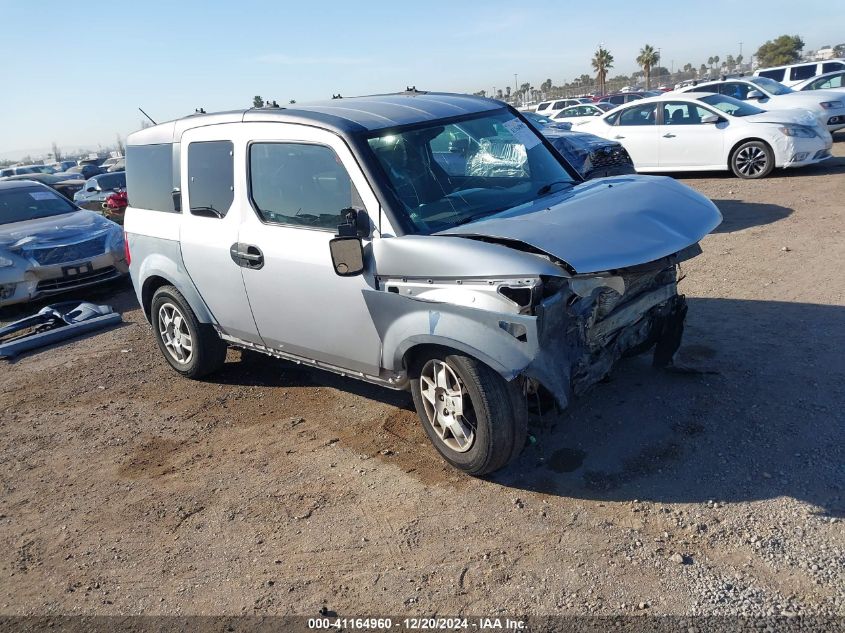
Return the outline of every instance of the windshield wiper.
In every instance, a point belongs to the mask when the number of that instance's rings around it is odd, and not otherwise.
[[[486,211],[477,213],[462,219],[456,222],[454,226],[458,226],[466,224],[477,220],[487,216],[494,215],[512,207],[510,205],[505,207]]]
[[[574,186],[573,181],[569,180],[558,180],[544,185],[538,190],[536,195],[541,196],[549,193],[554,185],[559,184],[568,184]]]

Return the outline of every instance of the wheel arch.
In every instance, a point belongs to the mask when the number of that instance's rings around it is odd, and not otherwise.
[[[187,272],[170,259],[159,255],[152,255],[144,260],[138,275],[142,281],[140,285],[139,299],[146,318],[149,322],[151,317],[150,310],[153,296],[160,287],[167,285],[175,287],[188,303],[195,314],[199,323],[212,324],[216,322],[208,308],[196,289]]]
[[[769,149],[776,166],[777,166],[777,154],[769,141],[763,138],[757,137],[745,137],[734,143],[727,155],[727,169],[731,172],[732,166],[733,158],[738,148],[747,143],[752,142],[761,142]]]

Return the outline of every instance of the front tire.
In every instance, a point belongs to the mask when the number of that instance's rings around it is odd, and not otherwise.
[[[773,152],[767,144],[761,141],[749,141],[736,148],[731,156],[730,163],[731,169],[735,176],[744,179],[755,179],[767,177],[774,168],[775,164]]]
[[[173,369],[183,376],[194,379],[203,377],[219,369],[225,361],[227,347],[211,326],[199,322],[189,304],[176,288],[168,285],[158,288],[152,298],[150,314],[154,334],[160,350]]]
[[[517,456],[524,446],[527,434],[527,414],[523,400],[515,383],[509,383],[488,366],[473,358],[450,350],[440,349],[423,354],[413,362],[411,387],[414,404],[427,435],[443,458],[456,468],[475,476],[485,475],[501,468]]]

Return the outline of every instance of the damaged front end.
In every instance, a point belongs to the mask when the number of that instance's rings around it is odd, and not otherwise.
[[[573,395],[580,395],[607,376],[620,358],[654,350],[654,365],[663,366],[669,365],[681,341],[686,310],[685,298],[677,291],[678,265],[664,260],[651,265],[620,271],[612,275],[574,277],[567,280],[556,280],[557,292],[550,293],[547,286],[546,297],[536,307],[538,347],[537,353],[521,374],[535,380],[551,392],[561,407],[566,407]]]

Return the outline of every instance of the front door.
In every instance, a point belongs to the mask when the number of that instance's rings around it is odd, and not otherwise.
[[[300,125],[256,122],[241,126],[250,139],[245,148],[251,208],[244,217],[239,236],[240,248],[261,255],[261,266],[247,263],[242,269],[243,279],[260,335],[267,346],[288,353],[371,375],[379,375],[381,343],[361,291],[375,287],[371,257],[365,274],[353,277],[340,277],[334,273],[328,246],[344,216],[343,209],[354,208],[365,209],[372,220],[378,218],[379,206],[350,151],[339,137],[324,130]]]
[[[724,130],[728,123],[723,119],[718,123],[702,123],[702,119],[716,114],[702,106],[682,101],[661,103],[662,119],[658,127],[659,141],[659,162],[661,168],[682,167],[694,167],[711,168],[715,166],[727,168],[727,164],[724,151]]]
[[[216,321],[227,334],[254,343],[260,342],[256,325],[251,312],[239,265],[232,259],[231,247],[237,240],[246,198],[245,179],[235,177],[234,164],[243,164],[243,148],[232,140],[232,134],[238,132],[235,124],[203,127],[189,130],[183,135],[181,147],[182,158],[181,191],[183,217],[180,232],[182,258],[188,274]]]

